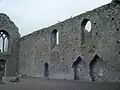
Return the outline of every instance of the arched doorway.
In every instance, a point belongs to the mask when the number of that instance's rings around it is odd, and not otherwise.
[[[48,63],[45,63],[45,67],[44,74],[45,77],[49,77],[49,67]]]
[[[81,57],[78,57],[76,61],[74,62],[72,66],[74,69],[74,80],[78,80],[83,78],[84,76],[85,63],[82,59]]]
[[[0,76],[4,76],[5,74],[5,60],[1,59],[0,60]]]
[[[89,73],[91,77],[92,81],[105,81],[106,79],[105,73],[106,69],[105,63],[104,60],[103,60],[97,55],[96,54],[92,60],[91,59],[90,66],[90,73]]]

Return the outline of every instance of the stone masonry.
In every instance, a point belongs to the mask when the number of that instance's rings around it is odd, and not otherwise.
[[[1,13],[0,16],[0,32],[5,32],[9,38],[8,39],[8,52],[6,53],[1,53],[0,56],[0,60],[5,60],[5,75],[8,76],[14,76],[18,75],[32,77],[40,77],[58,79],[71,79],[85,81],[111,82],[120,82],[120,34],[120,12],[120,7],[119,0],[113,0],[112,2],[108,4],[82,14],[72,18],[70,18],[64,21],[43,29],[34,32],[25,36],[21,37],[20,36],[18,29],[15,25],[9,18],[7,15]],[[89,32],[85,29],[85,25],[86,25],[89,20],[91,23],[91,31]],[[57,40],[57,36],[59,37]]]

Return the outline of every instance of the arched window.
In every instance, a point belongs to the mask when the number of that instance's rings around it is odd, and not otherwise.
[[[8,44],[9,34],[5,31],[4,30],[0,30],[0,53],[4,53],[8,51]]]
[[[57,38],[56,43],[58,46],[59,44],[59,32],[57,30],[57,35],[56,40]]]
[[[74,62],[72,66],[74,69],[74,80],[82,79],[84,75],[85,62],[84,62],[80,56],[79,56],[75,62]]]
[[[45,65],[44,76],[47,77],[49,76],[49,67],[48,63],[45,63]]]
[[[86,34],[91,31],[91,21],[90,23],[89,19],[84,19],[81,24],[81,44],[83,44],[85,40],[85,32]]]
[[[92,60],[91,59],[90,66],[90,74],[92,81],[104,81],[105,79],[105,70],[106,72],[105,62],[97,55],[96,54]]]
[[[51,39],[51,47],[52,49],[57,45],[59,44],[59,33],[55,28],[52,32]]]

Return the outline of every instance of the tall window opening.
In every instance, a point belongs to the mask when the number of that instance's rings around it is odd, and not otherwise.
[[[3,30],[1,30],[0,33],[0,53],[4,53],[8,51],[8,42],[9,36],[7,32]]]
[[[59,45],[59,32],[57,30],[57,35],[56,39],[57,37],[56,44]]]
[[[106,79],[105,72],[106,71],[105,62],[97,55],[96,54],[90,63],[90,73],[89,73],[91,77],[92,81],[104,81]]]
[[[49,77],[49,67],[48,63],[45,63],[45,67],[44,74],[45,77]]]
[[[82,23],[81,24],[81,44],[83,44],[85,40],[85,34],[86,34],[91,31],[91,21],[90,23],[89,19],[84,19]]]
[[[59,33],[55,28],[52,32],[51,41],[51,47],[52,49],[57,45],[59,44]]]
[[[92,22],[88,21],[85,26],[85,30],[89,32],[91,31],[91,23]]]

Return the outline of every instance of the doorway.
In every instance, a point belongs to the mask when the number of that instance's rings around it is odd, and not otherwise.
[[[45,77],[49,77],[49,67],[48,63],[45,63],[45,67],[44,74]]]
[[[75,62],[74,62],[72,66],[74,69],[74,80],[78,80],[83,79],[84,73],[85,73],[84,69],[85,71],[85,63],[80,56],[79,56]]]
[[[106,70],[106,66],[104,60],[103,60],[97,55],[96,54],[92,60],[91,59],[90,66],[90,73],[89,73],[91,77],[92,81],[102,81],[106,80],[106,75],[105,74]]]
[[[4,76],[5,74],[5,60],[1,59],[0,60],[0,76]]]

